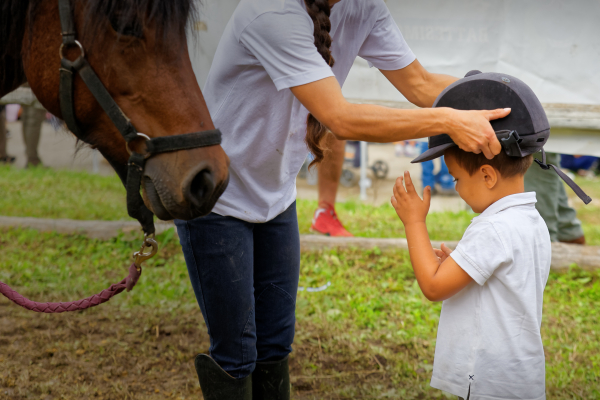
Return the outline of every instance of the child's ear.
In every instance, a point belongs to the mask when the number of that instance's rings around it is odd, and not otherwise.
[[[484,165],[480,167],[480,171],[483,177],[484,181],[484,183],[488,189],[493,189],[496,185],[498,181],[499,175],[498,177],[498,173],[492,166],[488,165]]]

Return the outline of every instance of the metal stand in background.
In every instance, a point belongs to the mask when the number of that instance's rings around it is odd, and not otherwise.
[[[361,176],[359,184],[360,188],[360,197],[361,201],[367,201],[367,189],[371,187],[372,183],[370,179],[367,176],[368,161],[367,154],[368,150],[366,142],[360,142],[360,176]]]

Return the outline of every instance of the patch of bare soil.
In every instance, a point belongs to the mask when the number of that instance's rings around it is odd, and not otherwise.
[[[84,312],[49,315],[32,313],[0,300],[0,399],[127,399],[202,398],[193,364],[195,354],[209,349],[209,339],[200,314],[179,316],[163,315],[157,310],[140,309],[124,313],[109,304]]]
[[[195,354],[208,351],[209,339],[200,312],[176,316],[156,310],[140,308],[124,312],[109,303],[84,312],[50,315],[27,312],[0,297],[0,399],[18,400],[23,399],[202,399],[193,363]],[[393,385],[386,371],[387,359],[353,348],[347,343],[337,343],[334,337],[318,336],[316,328],[305,327],[299,330],[291,361],[292,386],[295,399],[330,399],[371,398],[370,394]]]

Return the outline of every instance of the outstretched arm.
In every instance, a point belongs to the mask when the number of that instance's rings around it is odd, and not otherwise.
[[[405,96],[408,101],[420,107],[432,107],[435,100],[446,87],[459,79],[448,75],[430,73],[422,66],[418,60],[416,60],[404,68],[397,70],[380,70],[383,75]]]
[[[445,108],[406,110],[395,109],[374,105],[348,103],[343,96],[340,85],[334,76],[290,89],[299,100],[317,119],[331,130],[337,139],[356,140],[385,143],[421,138],[444,133],[449,134],[461,149],[475,153],[483,153],[489,160],[501,151],[501,147],[489,122],[491,120],[504,117],[510,113],[509,108],[489,111],[464,111]]]
[[[425,221],[429,209],[431,197],[431,187],[425,188],[423,201],[417,194],[409,173],[405,171],[404,178],[399,177],[394,188],[394,194],[391,200],[392,204],[405,227],[411,261],[418,283],[424,295],[431,301],[444,301],[459,292],[474,280],[449,256],[450,250],[444,246],[441,251],[432,248]],[[402,183],[406,182],[406,189]]]

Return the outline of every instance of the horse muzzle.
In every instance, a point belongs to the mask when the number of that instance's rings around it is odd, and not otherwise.
[[[177,164],[182,164],[181,156],[177,156],[173,153],[168,153],[148,160],[142,181],[143,198],[147,207],[161,220],[170,220],[174,219],[189,220],[204,216],[211,212],[218,199],[225,190],[229,181],[228,168],[220,168],[206,160],[186,168],[181,165],[177,169]],[[227,158],[226,166],[230,162]],[[187,164],[183,159],[183,164]]]

